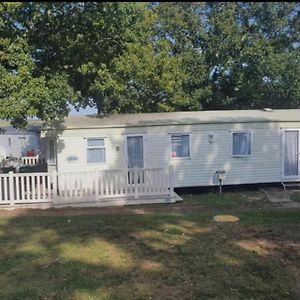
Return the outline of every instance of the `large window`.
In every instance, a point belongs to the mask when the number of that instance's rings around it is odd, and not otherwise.
[[[190,136],[187,134],[183,135],[179,135],[175,134],[177,135],[171,135],[171,154],[172,158],[189,158],[190,156]]]
[[[87,163],[105,163],[106,161],[106,157],[104,139],[102,138],[95,138],[91,139],[87,139]]]
[[[250,156],[251,154],[251,133],[249,132],[236,132],[232,133],[232,155],[235,156]]]

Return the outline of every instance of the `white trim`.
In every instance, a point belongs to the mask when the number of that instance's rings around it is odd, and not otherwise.
[[[124,144],[124,148],[125,168],[128,168],[128,156],[127,139],[129,137],[136,137],[140,136],[142,137],[143,145],[143,168],[147,167],[146,166],[146,160],[147,162],[146,155],[146,149],[145,145],[146,139],[146,134],[133,134],[127,133],[129,134],[124,134],[125,138]]]
[[[300,178],[300,128],[280,128],[281,130],[281,179],[284,180],[299,180]],[[284,169],[285,147],[285,131],[297,131],[298,133],[298,175],[294,175],[286,176],[284,173]]]
[[[84,137],[82,138],[86,140],[89,139],[105,139],[108,137],[104,136],[93,136],[89,137]]]
[[[56,166],[57,164],[57,139],[55,138],[49,138],[47,144],[47,164],[51,166]],[[53,141],[54,160],[55,161],[49,161],[51,160],[50,153],[50,141]]]
[[[168,135],[190,135],[193,133],[190,131],[184,132],[180,131],[182,132],[176,132],[178,131],[174,132],[168,132]],[[200,129],[199,131],[201,131]]]
[[[231,157],[236,158],[247,158],[252,157],[253,153],[253,131],[251,130],[230,130],[231,138]],[[233,154],[233,134],[236,133],[250,133],[250,154],[248,155],[242,155],[236,154],[238,155]]]
[[[87,165],[105,165],[107,162],[106,143],[104,138],[102,137],[91,137],[85,138],[86,140],[86,161]],[[104,149],[105,157],[105,161],[99,162],[88,162],[88,150],[92,150],[90,149]],[[104,146],[88,146],[88,140],[103,140]]]
[[[170,151],[169,152],[169,156],[172,161],[181,160],[191,160],[191,133],[187,132],[183,132],[179,133],[169,133],[170,136],[169,141],[170,145],[169,147]],[[172,157],[172,136],[185,136],[183,135],[188,135],[189,137],[189,156],[183,157]]]
[[[281,165],[280,170],[280,175],[281,181],[284,177],[284,129],[280,128],[280,161]]]
[[[143,136],[147,135],[148,132],[142,131],[144,132],[136,133],[132,133],[124,132],[120,134],[124,136],[130,135],[128,136]]]

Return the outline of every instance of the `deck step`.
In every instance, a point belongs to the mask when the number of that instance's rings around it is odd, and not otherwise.
[[[292,181],[286,182],[282,181],[282,184],[284,188],[285,189],[289,187],[293,187],[294,188],[296,187],[300,189],[300,183],[299,181],[295,181],[291,182]]]
[[[113,199],[97,201],[73,202],[57,202],[53,203],[54,208],[65,207],[99,207],[114,206],[135,205],[146,204],[150,204],[175,203],[175,201],[173,201],[169,198],[165,198],[149,199],[122,199],[118,198],[120,199]]]
[[[71,206],[72,207],[88,207],[95,206],[93,207],[110,206],[118,206],[131,205],[148,204],[171,203],[175,203],[183,200],[178,194],[174,193],[172,197],[168,196],[147,196],[136,198],[131,197],[121,198],[114,198],[97,200],[85,199],[84,198],[78,199],[63,199],[61,198],[53,199],[53,204],[54,208]]]

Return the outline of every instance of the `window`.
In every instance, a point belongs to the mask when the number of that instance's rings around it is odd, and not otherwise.
[[[50,139],[49,142],[49,162],[50,164],[54,164],[56,163],[55,150],[55,141],[52,139]]]
[[[104,139],[99,139],[101,138],[97,139],[87,139],[87,163],[105,163],[106,161],[106,156],[104,143]]]
[[[251,133],[249,132],[234,132],[232,135],[232,155],[235,156],[250,156],[251,154]]]
[[[187,135],[172,135],[171,138],[171,149],[172,147],[171,154],[172,158],[189,158],[190,156],[190,137],[187,133]]]

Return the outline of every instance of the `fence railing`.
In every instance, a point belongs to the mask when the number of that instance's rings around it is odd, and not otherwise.
[[[95,171],[91,172],[79,172],[25,173],[18,173],[0,174],[0,204],[9,205],[31,203],[53,202],[53,199],[60,200],[74,198],[74,199],[95,200],[114,198],[135,198],[158,195],[165,196],[171,196],[173,192],[173,170],[171,166],[167,169],[161,168],[151,168]]]
[[[22,160],[22,164],[25,165],[35,165],[40,163],[44,163],[46,161],[45,158],[38,156],[24,156],[20,159]]]
[[[51,200],[55,194],[55,189],[53,189],[53,184],[50,184],[55,181],[54,174],[48,173],[13,173],[11,172],[7,174],[0,174],[0,204],[12,204],[10,205],[25,203],[32,203],[51,202]]]

